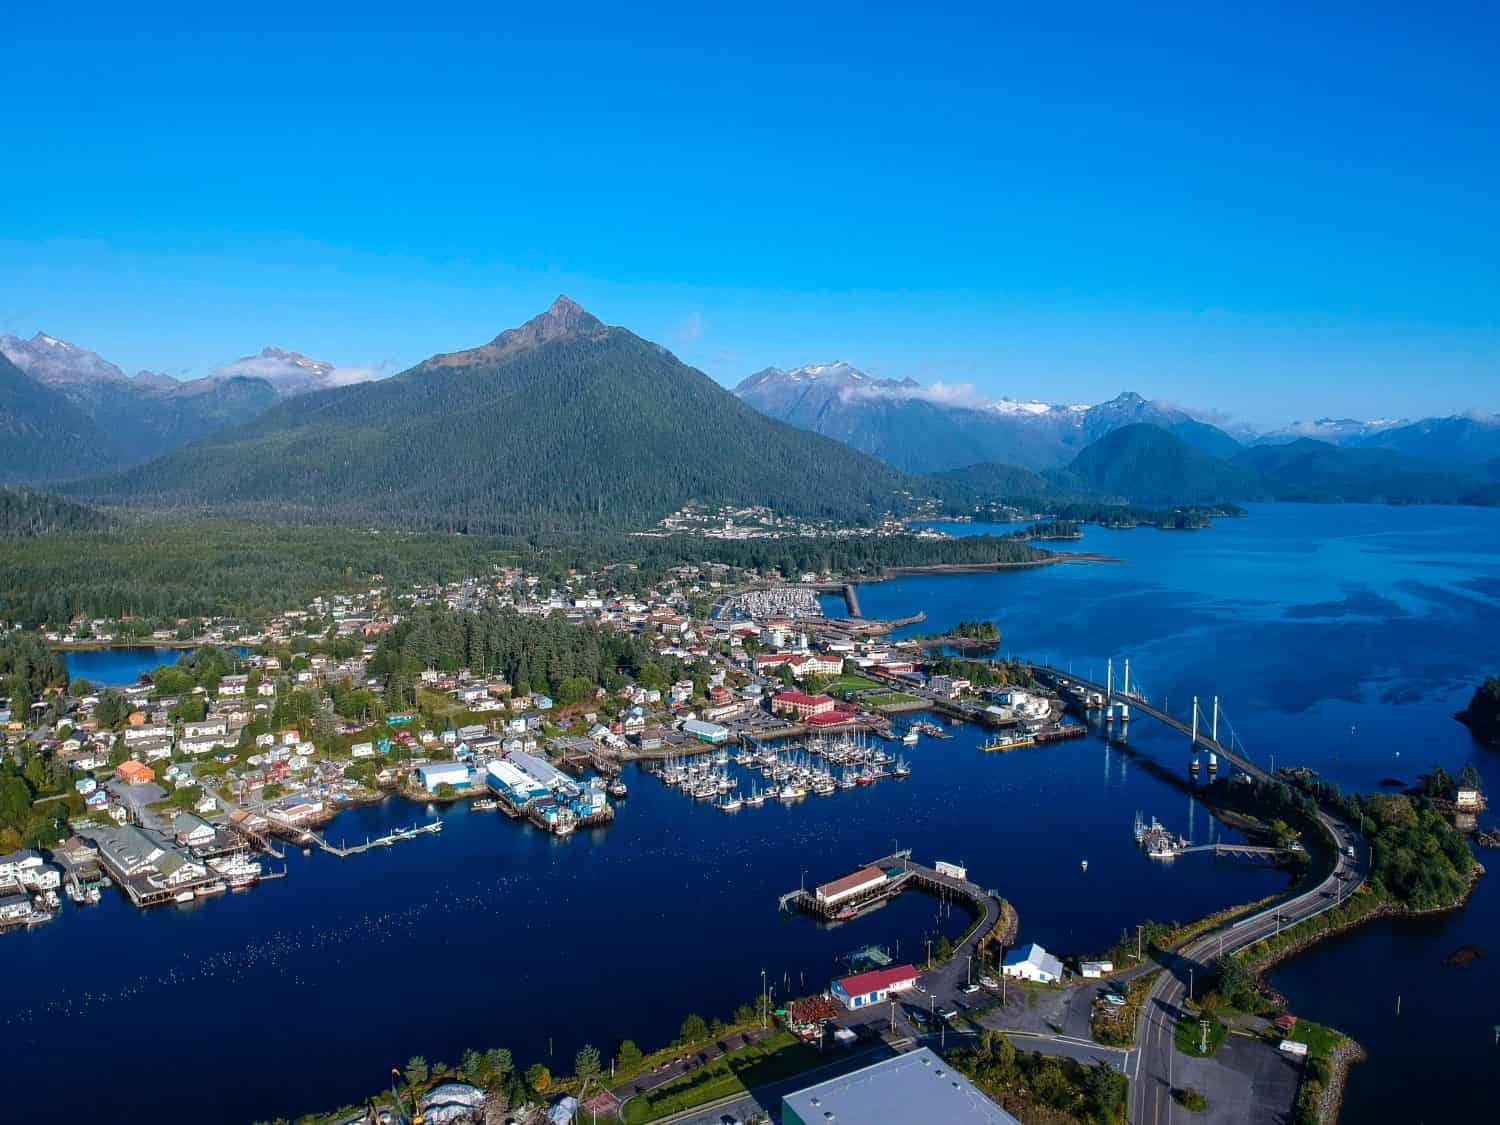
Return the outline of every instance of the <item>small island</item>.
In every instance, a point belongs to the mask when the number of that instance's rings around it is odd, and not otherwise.
[[[1476,689],[1467,709],[1456,714],[1455,718],[1466,725],[1477,740],[1493,747],[1500,747],[1500,677],[1490,676]]]
[[[934,634],[921,638],[920,642],[924,648],[950,648],[962,650],[997,648],[1000,641],[1000,631],[995,621],[977,620],[963,620],[946,632]]]

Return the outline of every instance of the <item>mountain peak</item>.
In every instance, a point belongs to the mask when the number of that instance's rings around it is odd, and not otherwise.
[[[496,346],[522,346],[533,345],[592,332],[603,327],[602,323],[566,294],[560,294],[546,311],[532,318],[517,328],[507,330],[494,340]]]
[[[0,351],[17,367],[33,379],[54,386],[85,384],[126,379],[123,371],[96,353],[40,331],[27,341],[13,335],[0,335]]]

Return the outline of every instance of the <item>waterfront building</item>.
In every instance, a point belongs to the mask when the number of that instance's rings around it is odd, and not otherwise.
[[[695,738],[708,743],[721,743],[727,740],[729,733],[727,728],[718,724],[695,719],[687,719],[683,725],[683,731]]]
[[[437,762],[421,765],[415,770],[419,783],[429,792],[435,792],[440,785],[447,784],[456,789],[465,788],[469,785],[471,776],[469,766],[459,762]]]
[[[575,780],[544,759],[524,750],[512,750],[506,759],[509,763],[525,773],[548,790],[570,799],[579,796],[582,789]]]
[[[1017,1119],[1008,1114],[929,1048],[924,1047],[880,1061],[852,1072],[783,1096],[780,1116],[784,1125],[828,1125],[833,1122],[941,1122],[945,1125],[1018,1125]]]
[[[820,904],[830,906],[882,886],[888,880],[885,872],[877,867],[870,866],[838,879],[817,887],[814,895]]]
[[[1005,956],[1002,969],[1004,975],[1018,979],[1040,983],[1055,983],[1061,979],[1063,968],[1059,959],[1049,953],[1036,942],[1013,950]]]
[[[812,695],[789,691],[776,694],[772,699],[772,710],[779,714],[793,715],[799,719],[805,721],[815,716],[833,711],[836,702],[828,695]]]
[[[917,984],[918,972],[913,966],[908,964],[856,974],[833,982],[830,989],[833,996],[851,1010],[858,1009],[883,1002],[891,995],[912,989]]]

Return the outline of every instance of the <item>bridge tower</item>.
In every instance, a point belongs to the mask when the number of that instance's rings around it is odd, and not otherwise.
[[[1208,766],[1211,773],[1218,770],[1218,762],[1216,750],[1219,744],[1218,739],[1219,711],[1219,697],[1215,694],[1213,701],[1211,736],[1215,749],[1210,750],[1208,757]]]
[[[1191,740],[1190,745],[1190,771],[1196,775],[1200,767],[1198,756],[1199,720],[1199,708],[1198,697],[1194,695],[1192,701]]]
[[[1131,692],[1130,681],[1130,661],[1127,656],[1124,663],[1124,678],[1123,695],[1129,697]],[[1128,703],[1123,702],[1118,705],[1118,716],[1122,723],[1128,722],[1130,717],[1130,708]]]

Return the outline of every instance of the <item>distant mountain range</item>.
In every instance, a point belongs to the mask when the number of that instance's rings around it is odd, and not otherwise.
[[[94,352],[41,332],[28,339],[0,334],[0,355],[10,370],[5,403],[0,405],[0,432],[13,432],[17,439],[0,452],[0,480],[36,482],[48,481],[137,464],[233,425],[252,420],[281,399],[372,377],[370,369],[346,369],[274,347],[225,365],[209,376],[185,381],[147,370],[132,376]],[[25,382],[14,384],[17,373]]]
[[[920,491],[923,483],[836,442],[768,419],[657,344],[604,324],[564,296],[545,313],[479,347],[434,356],[389,379],[309,393],[273,406],[251,424],[228,429],[126,472],[73,485],[71,494],[94,499],[181,508],[283,513],[308,518],[346,518],[461,530],[516,531],[587,526],[641,526],[693,501],[768,506],[789,515],[865,521],[891,509],[905,492]]]
[[[1087,445],[1117,428],[1136,423],[1153,423],[1205,452],[1223,456],[1239,448],[1239,443],[1225,432],[1178,409],[1152,402],[1130,391],[1099,405],[1051,405],[1035,401],[980,400],[968,392],[940,386],[924,387],[911,380],[878,380],[843,362],[783,370],[770,367],[747,378],[735,388],[736,395],[769,416],[839,440],[903,470],[916,473],[939,471],[979,462],[1000,462],[1038,471],[1065,466]]]

